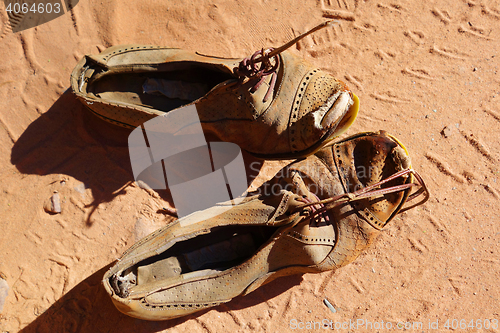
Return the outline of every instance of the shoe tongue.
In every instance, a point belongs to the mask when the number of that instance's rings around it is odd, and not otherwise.
[[[335,163],[331,151],[331,147],[323,149],[320,151],[304,160],[296,162],[289,166],[290,169],[300,172],[301,177],[300,182],[294,180],[295,187],[294,192],[300,195],[305,195],[312,200],[317,200],[314,195],[320,199],[326,199],[341,194],[345,193],[337,172],[335,168]]]
[[[383,180],[397,172],[410,167],[410,159],[403,146],[393,138],[382,131],[378,133],[364,133],[336,144],[332,147],[335,160],[341,180],[346,191],[351,193]],[[370,224],[379,229],[386,225],[399,210],[406,199],[408,193],[402,191],[369,198],[353,204]],[[384,184],[382,188],[403,184],[410,181],[410,178],[401,177]]]
[[[287,184],[292,185],[290,191],[302,198],[301,206],[305,202],[314,202],[329,197],[327,191],[331,191],[331,185],[335,184],[340,185],[338,181],[334,181],[331,177],[331,173],[319,159],[314,156],[310,156],[309,158],[293,163],[286,169],[288,177],[286,179]],[[336,242],[335,230],[330,223],[323,219],[320,219],[314,223],[309,219],[307,219],[295,225],[287,233],[288,236],[293,238],[298,242],[309,245],[319,245],[334,246]],[[314,247],[302,249],[307,252],[309,256],[316,258],[314,261],[319,262],[321,258],[325,258],[330,250],[330,247]],[[315,209],[321,208],[316,205]]]

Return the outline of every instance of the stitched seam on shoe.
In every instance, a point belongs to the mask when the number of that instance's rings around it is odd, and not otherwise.
[[[303,234],[296,231],[288,231],[287,236],[297,240],[303,243],[311,245],[335,245],[336,243],[336,238],[321,238],[308,236]]]
[[[345,142],[341,142],[341,143],[336,144],[332,147],[332,151],[335,164],[338,175],[345,193],[349,193],[349,188],[347,188],[348,181],[347,176],[345,173],[344,167],[339,166],[340,154],[340,146]]]
[[[266,224],[275,224],[273,223],[276,218],[277,217],[283,214],[288,208],[288,204],[290,197],[291,196],[287,193],[285,193],[281,201],[272,217],[269,220]]]
[[[364,208],[363,213],[365,214],[362,214],[364,219],[368,223],[373,227],[378,230],[382,230],[383,226],[384,228],[385,223],[376,217],[368,208]]]
[[[200,309],[217,306],[221,304],[221,302],[217,302],[195,303],[177,303],[151,304],[143,297],[139,303],[139,306],[144,309],[150,311],[156,311],[168,309],[171,310],[191,310]]]
[[[298,152],[295,142],[297,141],[300,135],[296,134],[297,130],[295,126],[298,120],[298,114],[304,98],[304,94],[311,81],[310,79],[319,69],[315,68],[306,73],[303,77],[300,82],[293,101],[289,120],[288,129],[289,149],[294,153]],[[309,81],[309,83],[306,82]]]
[[[153,46],[149,46],[143,45],[143,46],[127,48],[125,49],[120,49],[111,53],[106,56],[103,56],[103,58],[106,62],[107,61],[113,57],[119,55],[120,55],[126,52],[141,50],[160,49],[170,49],[167,47]]]

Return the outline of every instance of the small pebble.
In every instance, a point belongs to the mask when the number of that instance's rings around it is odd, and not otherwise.
[[[46,212],[56,214],[61,213],[60,197],[58,193],[55,193],[48,199],[44,205],[44,209]]]
[[[74,187],[74,188],[76,191],[82,194],[86,193],[85,192],[86,187],[84,183],[81,183]]]
[[[337,311],[329,301],[325,298],[324,300],[324,304],[333,312],[331,313],[336,313]]]
[[[148,184],[141,180],[137,180],[136,183],[139,187],[139,188],[144,189],[152,189]]]
[[[446,138],[450,137],[451,136],[453,131],[453,127],[450,126],[446,126],[442,129],[441,134],[442,136]]]
[[[6,281],[2,278],[0,278],[0,313],[2,312],[5,301],[8,294],[9,287]]]

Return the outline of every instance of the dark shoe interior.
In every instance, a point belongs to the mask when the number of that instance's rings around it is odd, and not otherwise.
[[[208,233],[183,241],[178,242],[161,254],[149,258],[142,261],[123,272],[114,285],[119,296],[125,296],[123,283],[129,286],[146,284],[190,273],[203,275],[225,270],[238,265],[242,263],[254,255],[261,246],[268,242],[278,228],[263,226],[225,226],[214,228]]]
[[[191,102],[203,96],[207,93],[214,87],[219,84],[234,77],[227,73],[202,66],[192,65],[180,70],[161,70],[137,72],[110,73],[106,73],[102,75],[95,75],[95,79],[89,81],[87,88],[87,92],[108,101],[138,105],[147,107],[166,112]],[[147,87],[163,87],[159,89],[150,88],[144,89]]]
[[[389,177],[400,170],[401,166],[397,165],[392,154],[397,145],[393,140],[382,137],[369,137],[358,139],[353,153],[356,176],[352,183],[355,185],[359,182],[364,187],[374,184]],[[378,202],[385,200],[391,203],[395,203],[401,200],[403,193],[401,192],[385,194],[381,197],[371,200],[371,202]],[[381,188],[386,188],[403,184],[405,180],[402,176],[381,185]]]

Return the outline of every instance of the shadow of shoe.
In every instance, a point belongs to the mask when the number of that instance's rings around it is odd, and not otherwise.
[[[32,123],[28,127],[14,145],[11,154],[11,161],[21,173],[41,175],[56,174],[64,174],[72,177],[83,183],[86,188],[90,188],[94,199],[90,205],[91,211],[87,220],[88,225],[91,216],[99,204],[112,201],[116,196],[124,194],[126,185],[134,180],[129,159],[127,141],[129,130],[106,123],[88,112],[70,91],[66,91],[53,105],[50,109]]]
[[[85,184],[85,188],[91,189],[94,200],[90,205],[91,209],[87,223],[90,224],[90,217],[99,204],[112,201],[116,196],[125,194],[124,187],[134,179],[129,157],[128,138],[131,130],[110,124],[91,114],[76,98],[68,89],[55,103],[51,108],[32,123],[28,127],[14,145],[11,154],[11,161],[21,173],[41,175],[56,174],[64,174],[72,177]],[[262,165],[262,161],[255,158],[243,151],[248,183],[255,178]],[[168,188],[164,190],[157,190],[158,194],[173,206],[171,194]]]
[[[188,319],[178,319],[165,322],[149,322],[129,317],[119,312],[114,306],[101,284],[101,279],[105,272],[111,265],[107,265],[81,282],[62,297],[20,332],[25,333],[38,332],[36,333],[69,332],[91,333],[107,331],[111,328],[113,332],[129,333],[145,332],[156,332],[167,329],[178,324]]]
[[[168,329],[183,323],[188,320],[196,318],[212,310],[223,312],[242,309],[253,306],[275,297],[301,282],[302,279],[300,275],[277,279],[251,293],[246,296],[236,298],[230,302],[217,307],[201,311],[191,315],[166,321],[147,321],[133,318],[119,312],[115,307],[101,284],[101,280],[105,272],[110,268],[111,264],[102,268],[81,282],[62,297],[30,324],[20,331],[20,333],[39,333],[68,332],[91,333],[107,331],[111,328],[113,332],[128,333],[152,333]]]
[[[11,161],[21,173],[38,175],[61,174],[68,175],[83,183],[92,192],[93,202],[88,205],[92,212],[102,203],[110,202],[118,196],[126,194],[126,185],[134,181],[128,149],[128,138],[130,130],[109,124],[88,112],[68,89],[54,104],[51,108],[32,123],[28,127],[14,145],[11,154]],[[290,277],[273,282],[244,297],[239,297],[224,305],[181,318],[162,322],[150,322],[132,318],[122,314],[116,309],[101,284],[104,273],[111,266],[108,265],[81,282],[62,297],[21,332],[99,332],[104,327],[113,327],[113,331],[122,332],[155,332],[169,328],[213,310],[220,311],[238,310],[256,305],[280,294],[301,281],[301,277]],[[243,151],[248,183],[258,175],[263,163]],[[158,192],[163,199],[173,203],[168,189]],[[88,217],[87,224],[91,224],[91,213]]]
[[[84,183],[85,187],[91,189],[94,200],[89,206],[91,210],[86,223],[91,225],[91,216],[99,204],[112,201],[116,196],[125,194],[125,186],[134,180],[129,154],[128,141],[130,130],[110,124],[91,114],[76,98],[68,89],[54,104],[48,111],[43,114],[29,126],[14,145],[11,155],[11,161],[21,173],[42,175],[55,174],[63,174],[68,175]],[[255,178],[262,165],[262,161],[256,159],[247,153],[243,152],[248,182]],[[162,198],[173,206],[173,202],[170,191],[166,189],[156,191]]]

